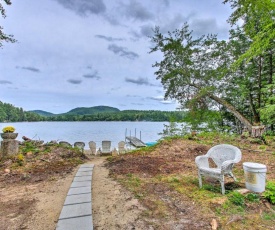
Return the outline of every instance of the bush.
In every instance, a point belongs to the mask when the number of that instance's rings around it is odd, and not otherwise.
[[[273,182],[269,181],[268,183],[267,181],[266,190],[263,194],[264,198],[266,198],[271,204],[275,204],[275,182]]]

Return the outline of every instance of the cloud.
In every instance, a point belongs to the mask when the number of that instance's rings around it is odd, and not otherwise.
[[[95,35],[95,37],[100,38],[106,40],[110,42],[117,41],[122,41],[126,39],[119,38],[115,38],[102,35]]]
[[[131,99],[131,97],[136,98],[142,97],[139,95],[131,95],[127,94],[126,97],[130,97]]]
[[[139,55],[138,54],[131,51],[127,51],[127,48],[115,45],[116,44],[112,44],[108,46],[108,50],[109,50],[116,54],[120,56],[125,57],[129,59],[133,59],[132,60],[139,57]]]
[[[95,70],[93,73],[88,74],[84,74],[83,76],[84,78],[95,79],[99,80],[101,78],[98,74],[98,71]]]
[[[154,18],[154,15],[145,8],[141,3],[134,0],[132,0],[128,5],[124,4],[121,4],[121,9],[122,7],[123,12],[127,18],[133,18],[134,20],[145,21],[150,20]]]
[[[18,69],[19,68],[26,70],[28,70],[34,72],[40,72],[40,70],[36,68],[32,67],[17,67],[19,66],[15,67]]]
[[[84,16],[86,16],[90,14],[100,14],[105,12],[106,11],[106,7],[103,1],[101,0],[55,0],[59,3],[64,7],[68,9],[73,11],[79,15]]]
[[[154,97],[148,97],[148,99],[154,100],[158,101],[163,104],[173,104],[176,102],[168,100],[164,100],[164,96],[156,96]]]
[[[144,78],[140,77],[137,79],[127,78],[126,76],[125,81],[128,82],[133,83],[139,85],[148,85],[153,86],[153,85],[149,83],[147,78]]]
[[[145,104],[139,103],[131,103],[131,105],[143,106]]]
[[[171,6],[170,5],[170,4],[169,0],[162,0],[161,2],[167,7]]]
[[[12,82],[4,80],[0,80],[0,84],[12,84]]]
[[[83,81],[76,79],[69,79],[66,81],[72,84],[79,84]]]
[[[206,18],[208,19],[203,18],[205,19],[194,19],[189,23],[190,25],[190,29],[191,27],[194,32],[194,35],[201,36],[201,35],[214,34],[218,34],[222,36],[226,35],[228,32],[228,28],[223,26],[223,27],[220,28],[217,23],[216,19],[212,18]]]
[[[148,97],[148,99],[159,101],[163,101],[164,99],[164,97],[162,96],[157,96],[153,97]]]

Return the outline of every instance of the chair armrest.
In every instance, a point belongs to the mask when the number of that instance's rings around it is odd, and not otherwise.
[[[224,161],[221,166],[221,171],[233,170],[232,169],[232,168],[234,164],[235,162],[236,164],[235,160],[226,160],[228,161]]]
[[[208,159],[209,157],[204,155],[202,156],[198,156],[195,158],[195,162],[198,168],[204,167],[209,168],[209,163]]]

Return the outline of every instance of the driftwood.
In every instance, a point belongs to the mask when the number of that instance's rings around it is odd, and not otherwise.
[[[33,140],[25,136],[24,136],[21,138],[25,141],[31,141]]]

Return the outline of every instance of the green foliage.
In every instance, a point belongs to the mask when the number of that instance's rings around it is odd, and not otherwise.
[[[252,193],[248,193],[245,197],[245,199],[249,201],[250,202],[259,202],[260,200],[260,196],[258,194]]]
[[[185,126],[183,124],[181,129],[178,124],[174,122],[170,122],[169,125],[164,124],[164,128],[161,134],[160,132],[159,134],[162,135],[162,138],[173,137],[182,136],[186,134],[186,132],[183,127]]]
[[[119,109],[113,107],[105,106],[95,106],[93,107],[88,108],[82,107],[73,109],[66,113],[68,115],[89,115],[99,113],[104,113],[119,112]]]
[[[37,147],[35,142],[31,141],[27,142],[24,142],[24,144],[21,148],[22,153],[25,154],[29,152],[31,152],[35,153],[39,152],[39,149]]]
[[[3,45],[3,41],[8,42],[10,42],[13,43],[17,41],[13,38],[13,35],[8,35],[3,32],[3,27],[0,26],[0,49]],[[2,17],[5,18],[6,16],[6,12],[1,2],[0,4],[0,12]],[[5,4],[10,5],[11,5],[11,1],[9,0],[4,0]]]
[[[275,204],[275,182],[269,181],[268,181],[266,185],[266,189],[264,193],[263,192],[263,197],[268,200],[271,204]]]
[[[139,110],[130,110],[120,111],[116,108],[104,106],[97,106],[89,108],[77,108],[72,110],[67,113],[61,114],[52,114],[44,111],[42,112],[36,111],[26,112],[21,108],[14,107],[10,104],[0,102],[0,122],[8,122],[31,121],[169,121],[172,117],[175,122],[182,120],[184,113],[180,111],[159,111],[151,110],[147,111]]]
[[[254,57],[264,54],[268,49],[274,45],[275,32],[274,29],[275,25],[274,16],[275,2],[272,0],[263,0],[259,1],[251,0],[242,0],[238,1],[234,0],[225,0],[224,3],[229,2],[231,6],[234,10],[229,19],[231,25],[237,24],[240,19],[244,21],[243,27],[246,34],[253,41],[249,48],[245,53],[241,55],[236,64],[240,64],[244,60],[250,60]]]
[[[264,212],[263,211],[262,218],[265,220],[273,220],[274,222],[275,218],[275,213],[273,212],[268,212],[270,213]]]
[[[245,199],[244,195],[241,194],[241,193],[234,191],[228,195],[228,200],[235,205],[243,207],[245,206]]]
[[[26,112],[21,108],[15,107],[13,105],[6,103],[4,103],[0,101],[0,122],[12,122],[31,121],[39,121],[43,120],[43,118],[37,114]]]

